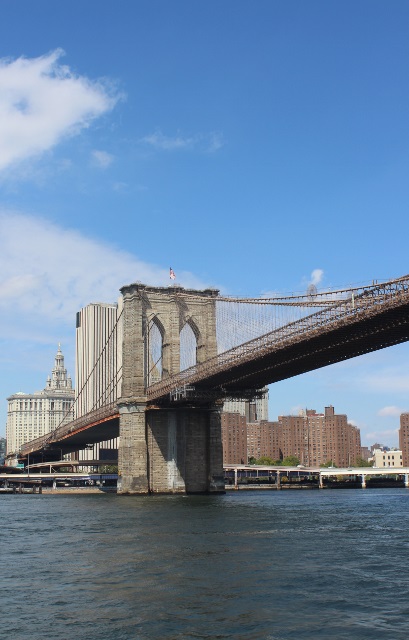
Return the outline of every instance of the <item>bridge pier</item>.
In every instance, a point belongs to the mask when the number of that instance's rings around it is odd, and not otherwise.
[[[224,480],[222,451],[220,406],[193,408],[148,408],[145,403],[120,405],[120,436],[118,493],[124,495],[158,494],[169,493],[224,493]]]
[[[150,287],[137,283],[120,288],[123,295],[122,396],[118,402],[119,414],[118,493],[124,495],[158,493],[224,493],[224,481],[221,430],[221,405],[200,399],[193,400],[186,397],[177,400],[170,395],[168,390],[160,396],[158,405],[148,404],[149,391],[155,378],[165,381],[181,371],[181,333],[188,329],[196,342],[196,363],[202,362],[217,355],[216,325],[216,300],[218,292],[214,290],[194,291],[176,287]]]
[[[118,483],[118,493],[127,495],[136,494],[145,494],[149,493],[148,479],[148,457],[146,437],[146,403],[143,398],[132,402],[127,402],[119,405],[120,421],[120,443],[118,451],[118,464],[119,468]]]

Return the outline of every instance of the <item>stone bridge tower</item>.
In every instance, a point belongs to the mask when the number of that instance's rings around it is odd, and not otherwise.
[[[181,365],[181,332],[187,326],[195,339],[196,364],[217,355],[216,328],[216,308],[217,290],[189,290],[179,287],[151,287],[140,284],[132,284],[121,289],[123,296],[123,333],[122,396],[118,402],[120,417],[120,436],[118,494],[174,493],[211,493],[224,491],[221,431],[221,403],[192,402],[174,406],[169,400],[153,406],[147,402],[147,387],[159,379],[179,373]],[[154,334],[160,341],[160,367],[156,367],[152,357],[151,345]]]

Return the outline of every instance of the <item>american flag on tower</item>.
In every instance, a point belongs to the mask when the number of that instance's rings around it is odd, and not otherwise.
[[[176,278],[176,276],[172,268],[170,268],[170,272],[169,275],[170,279],[175,280]]]

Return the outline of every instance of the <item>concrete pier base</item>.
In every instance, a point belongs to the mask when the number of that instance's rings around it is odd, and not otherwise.
[[[126,495],[137,494],[149,494],[148,475],[148,453],[147,449],[145,415],[146,403],[142,401],[136,401],[134,402],[129,402],[119,405],[120,421],[120,445],[118,451],[118,462],[119,472],[117,493]]]
[[[118,493],[124,495],[138,494],[221,493],[225,492],[223,468],[220,412],[219,407],[201,408],[171,408],[149,409],[143,404],[133,404],[120,407],[120,439]]]

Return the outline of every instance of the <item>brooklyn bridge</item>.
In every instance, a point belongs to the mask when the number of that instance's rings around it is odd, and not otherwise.
[[[355,287],[322,292],[311,287],[306,294],[255,298],[225,297],[216,289],[194,290],[177,286],[155,287],[137,283],[122,287],[122,296],[115,323],[87,376],[81,383],[71,410],[55,430],[22,446],[20,454],[21,459],[41,460],[54,459],[57,451],[68,453],[84,449],[89,443],[102,442],[119,436],[118,462],[119,468],[118,494],[220,492],[224,491],[221,433],[221,410],[225,399],[255,399],[265,386],[306,372],[409,340],[409,275],[397,279]]]

